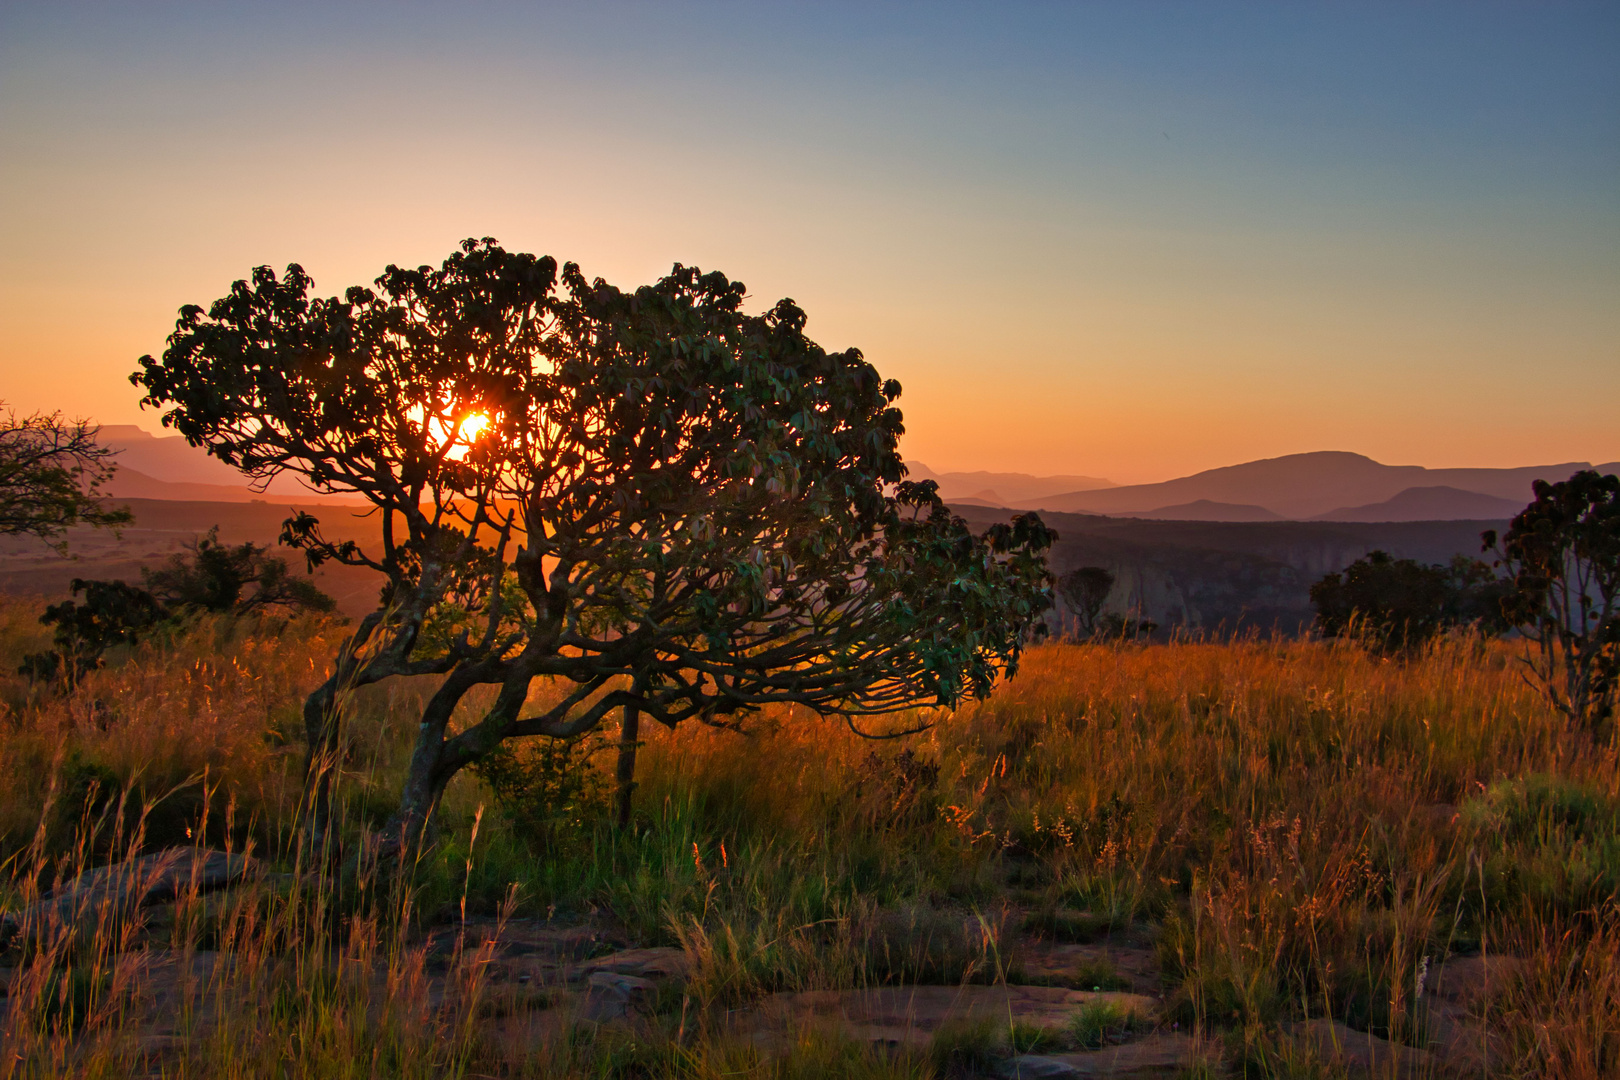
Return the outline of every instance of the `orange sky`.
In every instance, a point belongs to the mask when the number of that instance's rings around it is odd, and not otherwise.
[[[156,428],[125,379],[141,353],[160,350],[180,303],[207,303],[256,264],[303,263],[324,291],[370,280],[388,262],[438,261],[468,234],[571,260],[623,286],[650,280],[678,259],[743,279],[760,305],[791,295],[810,313],[809,332],[829,348],[855,345],[905,386],[906,454],[937,468],[1081,473],[1138,483],[1259,457],[1321,449],[1355,450],[1393,464],[1500,466],[1620,457],[1620,90],[1613,11],[1576,6],[1534,19],[1509,8],[1462,21],[1466,8],[1317,10],[1262,4],[1202,27],[1196,4],[1152,9],[954,8],[925,27],[904,16],[770,8],[631,6],[638,19],[494,4],[453,21],[441,9],[402,7],[383,29],[368,7],[197,16],[204,8],[105,9],[98,19],[7,7],[0,15],[0,392],[10,403]]]

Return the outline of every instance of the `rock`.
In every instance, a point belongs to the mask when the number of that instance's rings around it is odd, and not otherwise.
[[[1093,989],[1082,976],[1090,972],[1112,969],[1114,976],[1128,984],[1126,988],[1137,993],[1152,993],[1160,988],[1160,975],[1156,957],[1151,948],[1113,943],[1063,944],[1034,942],[1023,945],[1020,958],[1020,981],[1035,985],[1066,986],[1083,990]]]
[[[1289,1025],[1286,1030],[1295,1046],[1306,1051],[1319,1062],[1355,1072],[1376,1073],[1381,1076],[1433,1076],[1437,1070],[1437,1063],[1433,1055],[1425,1051],[1397,1045],[1367,1032],[1356,1031],[1339,1022],[1317,1019]]]
[[[1425,992],[1467,1007],[1487,997],[1497,994],[1514,978],[1522,972],[1525,963],[1520,958],[1504,955],[1477,955],[1468,957],[1454,957],[1434,967],[1426,978]]]
[[[589,976],[588,985],[580,1011],[580,1018],[593,1022],[604,1023],[625,1019],[632,1010],[645,1006],[656,992],[657,984],[649,979],[609,972],[598,972]]]
[[[200,894],[230,887],[261,873],[260,862],[245,854],[190,848],[173,848],[89,871],[44,895],[40,900],[21,911],[0,916],[0,939],[6,939],[26,927],[56,923],[67,927],[83,920],[98,920],[106,916],[126,915],[139,908],[169,902],[187,893]]]
[[[690,960],[682,949],[670,947],[627,949],[581,963],[574,971],[574,979],[585,978],[600,972],[629,975],[645,979],[685,979],[690,969]]]
[[[1036,1055],[1026,1054],[998,1063],[995,1074],[1007,1080],[1036,1080],[1036,1078],[1063,1078],[1076,1077],[1081,1075],[1072,1065],[1054,1058]]]
[[[1082,1007],[1097,1002],[1109,1003],[1151,1022],[1159,1004],[1152,998],[1140,994],[1080,991],[1057,987],[971,985],[967,986],[899,986],[847,991],[815,991],[773,994],[737,1021],[760,1035],[792,1031],[808,1023],[829,1026],[853,1041],[924,1047],[943,1025],[989,1019],[1002,1024],[1013,1022],[1053,1028],[1065,1027]]]
[[[1152,1033],[1123,1044],[1095,1051],[1049,1055],[1050,1060],[1074,1070],[1066,1075],[1084,1077],[1177,1077],[1190,1070],[1217,1070],[1220,1062],[1220,1043],[1209,1039],[1198,1040],[1189,1035],[1175,1032]]]

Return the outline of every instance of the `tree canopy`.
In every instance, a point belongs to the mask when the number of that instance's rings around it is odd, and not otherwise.
[[[116,452],[97,443],[98,428],[86,420],[68,421],[59,413],[38,413],[22,416],[9,409],[0,420],[0,535],[33,535],[66,553],[65,531],[75,525],[116,526],[132,520],[128,509],[104,507],[102,487],[117,469],[111,458]]]
[[[207,308],[184,307],[162,358],[143,357],[133,378],[168,426],[259,480],[290,471],[322,491],[354,493],[373,505],[382,526],[378,548],[329,541],[309,514],[289,518],[282,536],[317,564],[330,560],[378,569],[388,584],[305,709],[313,773],[335,738],[336,689],[412,673],[445,676],[424,711],[398,818],[406,836],[420,828],[447,779],[512,736],[582,734],[624,706],[671,726],[692,718],[712,723],[777,702],[852,718],[923,706],[952,706],[1012,673],[1049,600],[1044,554],[1054,535],[1031,513],[976,536],[940,502],[933,484],[905,482],[897,383],[884,380],[856,349],[829,353],[805,335],[806,314],[787,299],[759,315],[745,313],[743,284],[679,265],[658,283],[626,292],[547,257],[511,253],[489,239],[466,242],[439,267],[387,268],[372,287],[321,299],[300,267],[260,268]],[[482,715],[453,730],[450,715],[474,685],[500,687]],[[526,710],[533,680],[551,677],[570,687],[554,705]]]

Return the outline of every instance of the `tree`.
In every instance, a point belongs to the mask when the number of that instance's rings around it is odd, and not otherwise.
[[[84,420],[66,421],[60,413],[36,413],[21,417],[9,409],[0,421],[0,535],[33,535],[65,554],[67,545],[61,535],[74,526],[114,527],[131,521],[129,509],[103,507],[101,488],[117,470],[112,458],[116,452],[95,442],[99,428]]]
[[[1620,682],[1620,478],[1586,469],[1559,483],[1534,482],[1534,500],[1513,519],[1500,544],[1493,530],[1482,535],[1486,549],[1495,552],[1514,586],[1506,609],[1512,623],[1534,646],[1527,660],[1533,678],[1557,710],[1601,738],[1612,724]]]
[[[622,745],[632,771],[638,721],[719,723],[778,701],[850,719],[988,694],[997,675],[1010,676],[1049,599],[1044,554],[1054,537],[1033,514],[975,536],[941,504],[933,484],[904,482],[898,383],[883,381],[856,349],[828,353],[804,335],[805,314],[787,299],[759,316],[742,312],[743,284],[678,265],[656,284],[625,292],[548,258],[508,252],[490,240],[466,242],[439,267],[387,268],[372,288],[319,299],[297,265],[280,277],[263,266],[208,308],[184,307],[162,358],[144,357],[134,379],[169,427],[258,479],[292,471],[320,490],[356,494],[377,508],[382,540],[375,550],[329,540],[307,513],[289,519],[282,534],[316,565],[329,560],[375,568],[387,578],[378,607],[361,621],[304,707],[315,823],[329,797],[339,689],[417,673],[443,677],[422,713],[393,831],[398,843],[415,845],[448,779],[513,737],[576,737],[623,708]],[[449,725],[458,704],[479,684],[499,687],[491,704],[457,731]],[[533,682],[551,678],[569,687],[556,705],[524,715]]]
[[[1507,590],[1487,564],[1461,555],[1448,564],[1422,564],[1410,559],[1397,559],[1377,549],[1340,572],[1329,573],[1312,586],[1309,594],[1317,612],[1317,624],[1324,637],[1333,638],[1353,634],[1380,651],[1409,651],[1423,645],[1448,628],[1473,625],[1494,633],[1505,628],[1500,604]]]
[[[74,579],[71,584],[72,598],[47,607],[39,621],[46,626],[55,626],[54,650],[25,656],[19,671],[35,679],[52,680],[63,674],[71,681],[101,665],[105,653],[114,646],[134,644],[141,635],[170,618],[160,602],[146,590],[120,581]]]
[[[1084,566],[1069,572],[1059,579],[1058,590],[1076,617],[1082,634],[1087,637],[1093,636],[1098,628],[1098,618],[1115,582],[1115,575],[1103,567]]]
[[[219,543],[217,524],[205,536],[192,541],[187,552],[174,554],[159,570],[142,569],[143,584],[164,608],[172,612],[195,610],[244,615],[272,608],[330,613],[335,607],[335,602],[310,581],[290,574],[285,560],[270,554],[268,548],[248,542],[233,546]]]
[[[73,579],[71,586],[72,598],[46,608],[39,621],[55,628],[53,651],[25,656],[20,672],[37,679],[51,680],[63,673],[73,680],[102,664],[105,653],[115,646],[132,644],[151,631],[199,611],[245,616],[278,607],[289,610],[331,612],[335,602],[310,582],[289,575],[285,560],[269,555],[266,549],[250,542],[235,546],[219,544],[217,525],[205,537],[192,541],[187,552],[175,553],[159,571],[142,568],[144,588],[119,581]],[[250,595],[242,595],[247,585],[255,586]]]

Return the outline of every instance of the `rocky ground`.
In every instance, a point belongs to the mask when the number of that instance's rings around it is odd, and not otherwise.
[[[1030,935],[1017,943],[1018,963],[993,985],[909,986],[774,993],[732,1009],[700,1013],[688,989],[694,960],[680,948],[635,946],[601,917],[572,924],[539,919],[472,919],[431,929],[413,942],[424,1008],[444,1010],[465,990],[469,963],[478,967],[478,1021],[503,1060],[518,1060],[581,1027],[680,1036],[703,1025],[771,1053],[788,1053],[805,1029],[878,1047],[924,1049],[990,1029],[1002,1051],[974,1067],[1001,1077],[1177,1076],[1220,1073],[1232,1057],[1232,1040],[1187,1029],[1165,1014],[1167,988],[1146,926],[1108,932],[1086,944],[1056,943]],[[229,888],[255,875],[253,863],[219,853],[169,852],[89,875],[4,918],[0,928],[14,937],[42,919],[66,923],[109,908],[139,909],[148,928],[124,975],[139,989],[142,1055],[159,1071],[183,1039],[216,1021],[222,998],[209,992],[236,963],[230,954],[164,945],[176,895]],[[1289,1071],[1323,1067],[1356,1076],[1481,1076],[1492,1044],[1486,1023],[1491,995],[1513,968],[1512,958],[1476,956],[1449,959],[1428,971],[1423,992],[1430,1003],[1423,1047],[1400,1046],[1325,1018],[1290,1024],[1268,1038],[1265,1051]],[[20,974],[0,968],[0,993],[9,993]]]

